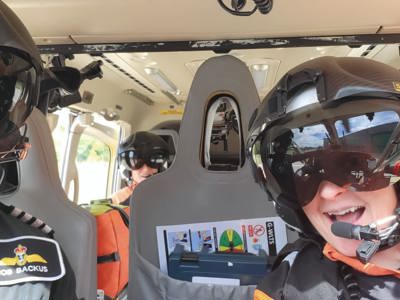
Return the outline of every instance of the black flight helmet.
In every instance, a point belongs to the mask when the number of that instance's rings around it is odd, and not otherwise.
[[[266,97],[252,117],[247,145],[247,154],[250,159],[256,181],[263,187],[274,203],[278,214],[288,225],[309,236],[315,233],[302,210],[315,196],[321,181],[326,180],[355,191],[371,191],[381,189],[397,182],[400,168],[400,125],[400,71],[382,63],[364,58],[344,57],[321,57],[304,63],[289,71],[278,83]]]
[[[159,136],[149,132],[140,131],[133,134],[120,144],[118,152],[118,160],[120,171],[124,179],[131,181],[131,171],[139,169],[146,165],[161,172],[167,168],[170,155],[170,149],[168,144]]]
[[[0,162],[2,166],[1,178],[4,182],[4,163],[9,162],[14,162],[18,160],[18,148],[23,142],[23,133],[21,136],[20,129],[26,119],[37,104],[39,91],[39,84],[43,71],[40,57],[37,49],[29,33],[23,24],[12,10],[0,0]]]

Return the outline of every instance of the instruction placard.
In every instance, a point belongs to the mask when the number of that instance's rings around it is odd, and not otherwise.
[[[287,242],[286,225],[279,217],[269,217],[267,218],[247,219],[227,221],[175,225],[159,226],[156,227],[160,267],[161,271],[167,273],[167,265],[168,257],[173,251],[178,243],[182,245],[186,251],[198,252],[202,251],[215,252],[221,252],[252,253],[258,255],[260,251],[264,251],[269,255],[275,256],[283,247]]]

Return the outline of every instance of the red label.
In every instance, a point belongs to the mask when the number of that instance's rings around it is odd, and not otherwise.
[[[248,225],[248,233],[251,238],[254,234],[253,226],[252,225]]]

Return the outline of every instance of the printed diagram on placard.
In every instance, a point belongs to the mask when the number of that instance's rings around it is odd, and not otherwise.
[[[247,227],[247,235],[248,243],[247,241],[248,248],[248,252],[256,254],[259,254],[260,250],[263,250],[267,252],[267,242],[268,244],[266,233],[266,227],[264,222],[264,224],[258,223],[260,224],[248,224]]]
[[[189,235],[189,231],[178,231],[176,232],[168,232],[167,235],[168,243],[167,241],[168,247],[168,252],[170,253],[174,250],[176,245],[179,244],[184,246],[184,250],[187,251],[191,251]]]
[[[251,253],[257,255],[276,255],[283,246],[287,243],[286,228],[284,223],[280,218],[274,217],[265,218],[199,223],[176,225],[157,226],[156,231],[160,265],[160,269],[167,274],[168,258],[178,244],[183,246],[183,251],[190,252],[204,252],[211,253],[215,252],[238,253]]]
[[[205,251],[211,252],[215,251],[213,235],[212,234],[212,230],[195,230],[191,232],[192,251],[196,252]]]
[[[238,232],[233,229],[228,229],[224,231],[223,231],[219,239],[219,245],[218,247],[219,251],[224,252],[245,252],[243,240]]]

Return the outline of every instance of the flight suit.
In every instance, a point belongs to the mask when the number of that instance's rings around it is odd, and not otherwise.
[[[310,240],[301,239],[292,244],[290,244],[282,250],[274,266],[274,270],[259,283],[254,295],[254,300],[267,300],[274,299],[295,300],[322,299],[326,300],[363,299],[382,299],[389,300],[400,299],[400,271],[385,269],[372,264],[364,265],[354,258],[347,257],[337,252],[331,245],[326,244],[324,248],[317,243]]]
[[[52,238],[54,231],[42,221],[12,206],[7,206],[0,202],[0,299],[5,300],[76,300],[75,287],[76,283],[74,274],[68,261],[57,242]]]

